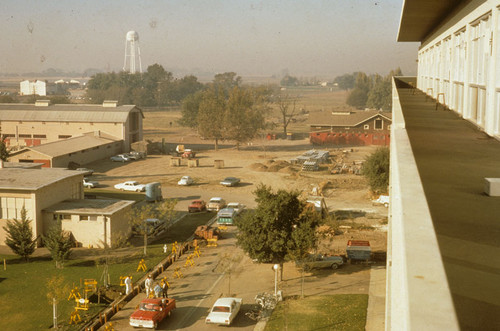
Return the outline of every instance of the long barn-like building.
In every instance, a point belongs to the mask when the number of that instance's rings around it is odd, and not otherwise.
[[[71,165],[83,165],[121,153],[129,151],[132,143],[142,140],[143,136],[142,126],[143,116],[142,110],[133,105],[118,106],[116,101],[106,101],[101,105],[81,105],[71,104],[51,105],[49,101],[37,101],[34,105],[20,104],[0,104],[0,134],[11,151],[9,161],[16,162],[43,163],[43,167],[71,167]]]
[[[33,104],[0,104],[0,133],[5,138],[7,143],[11,148],[40,145],[82,135],[91,132],[99,131],[122,141],[122,147],[124,151],[128,151],[132,143],[142,140],[142,125],[143,115],[142,110],[133,105],[118,105],[116,101],[106,101],[101,105],[87,104],[83,105],[77,104],[58,104],[52,105],[48,100],[40,100]]]

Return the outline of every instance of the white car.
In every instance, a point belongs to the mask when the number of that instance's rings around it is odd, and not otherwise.
[[[178,181],[178,185],[183,185],[185,186],[190,185],[194,183],[194,180],[189,176],[184,176]]]
[[[207,205],[207,210],[212,211],[218,211],[225,207],[226,206],[226,202],[223,198],[219,197],[212,197],[209,201]]]
[[[117,189],[121,190],[130,191],[140,192],[145,191],[145,189],[146,185],[142,184],[140,184],[136,181],[127,181],[125,182],[114,185],[114,188]]]
[[[229,326],[237,315],[240,309],[242,304],[242,298],[224,297],[226,298],[219,298],[214,304],[210,312],[204,321],[208,324],[214,324],[225,325]]]
[[[245,209],[245,205],[242,204],[237,202],[231,202],[227,204],[226,208],[230,208],[234,210],[236,214],[240,214]]]
[[[131,159],[128,155],[124,154],[118,154],[120,155],[113,156],[109,159],[114,162],[126,162],[131,161]]]
[[[89,180],[88,178],[84,178],[83,180],[83,184],[84,188],[94,188],[100,185],[99,184],[97,181],[95,181]]]
[[[390,200],[389,196],[385,195],[380,195],[378,199],[377,200],[373,200],[372,203],[375,205],[383,205],[387,208],[389,205]]]

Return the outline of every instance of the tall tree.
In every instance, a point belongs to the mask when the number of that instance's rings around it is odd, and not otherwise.
[[[236,141],[238,150],[240,144],[253,139],[264,125],[265,100],[264,102],[265,95],[259,94],[263,92],[254,89],[234,87],[229,95],[226,105],[224,120],[225,134],[225,138]]]
[[[190,95],[185,98],[182,103],[181,118],[179,121],[181,125],[187,126],[195,129],[198,125],[198,114],[200,106],[204,93],[201,91],[198,92]]]
[[[289,124],[292,120],[296,116],[298,112],[297,103],[297,98],[292,96],[289,94],[279,94],[276,98],[275,102],[278,106],[281,117],[283,128],[284,136],[287,137],[287,129]]]
[[[356,73],[352,74],[345,74],[341,76],[339,76],[334,79],[334,83],[336,83],[340,89],[344,90],[348,90],[354,88],[355,83],[355,79]]]
[[[243,215],[236,223],[239,229],[238,243],[249,256],[261,262],[269,262],[283,264],[287,258],[293,258],[297,256],[297,252],[307,250],[313,247],[315,240],[309,236],[314,236],[314,230],[319,223],[319,217],[311,217],[311,213],[304,211],[306,203],[298,198],[300,192],[280,190],[273,192],[271,188],[264,185],[259,185],[254,193],[258,204],[256,210]],[[305,241],[305,237],[310,238]]]
[[[218,150],[218,142],[225,137],[224,124],[224,117],[226,105],[225,91],[221,89],[216,89],[214,86],[204,91],[201,100],[197,116],[198,128],[198,132],[204,137],[214,140],[214,146],[215,150]]]
[[[73,245],[73,240],[70,233],[67,231],[62,230],[61,221],[57,221],[59,222],[55,225],[54,225],[48,230],[47,235],[42,236],[43,242],[46,247],[50,251],[52,259],[56,262],[56,268],[64,268],[64,263],[70,256]]]
[[[5,244],[16,254],[22,257],[26,261],[28,261],[30,256],[34,253],[36,246],[36,242],[33,237],[33,233],[31,225],[31,221],[27,217],[27,212],[24,205],[21,210],[21,219],[8,220],[6,224],[3,228],[6,234]]]
[[[390,153],[388,147],[381,147],[367,157],[362,167],[362,175],[366,177],[369,183],[372,192],[377,193],[386,193],[388,189],[389,181],[390,159]]]

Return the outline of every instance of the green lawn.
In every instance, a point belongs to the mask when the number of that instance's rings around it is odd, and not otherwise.
[[[274,311],[269,320],[264,331],[286,330],[292,331],[321,330],[341,330],[352,331],[365,329],[368,300],[368,295],[362,294],[341,294],[337,295],[307,297],[303,299],[288,299],[280,303]]]
[[[6,260],[7,269],[0,268],[0,325],[9,326],[8,330],[42,330],[49,329],[52,325],[52,306],[47,297],[46,283],[48,279],[56,275],[63,275],[67,287],[80,286],[82,279],[95,279],[101,285],[105,259],[99,256],[104,250],[88,250],[96,256],[68,260],[63,269],[55,269],[55,263],[48,257],[38,257],[30,259],[29,263],[24,262],[14,255],[0,255],[1,261]],[[205,224],[212,217],[213,213],[189,214],[170,229],[165,237],[153,244],[148,246],[148,254],[145,258],[146,266],[150,269],[160,262],[165,256],[162,249],[165,243],[169,244],[175,241],[182,242],[189,238],[198,225]],[[142,257],[142,247],[136,247],[126,250],[128,254],[123,254],[123,249],[117,249],[115,257],[108,258],[108,266],[112,288],[119,289],[119,277],[127,274],[132,275],[134,281],[139,279],[146,273],[141,271],[136,272],[139,261]],[[59,303],[59,325],[64,324],[64,330],[78,330],[80,326],[68,326],[70,315],[76,302],[66,300],[70,294],[68,290],[67,296]],[[92,304],[88,315],[92,315],[105,305]],[[85,318],[81,312],[81,319]]]

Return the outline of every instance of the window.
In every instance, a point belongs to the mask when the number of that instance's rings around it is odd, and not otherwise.
[[[35,134],[34,133],[33,138],[44,139],[46,138],[46,135],[44,134]]]
[[[365,124],[364,127],[365,130],[368,130],[369,129],[369,125],[367,124]]]
[[[19,134],[19,138],[31,138],[31,134]]]
[[[65,139],[70,138],[73,136],[69,135],[59,135],[58,138],[61,139]]]
[[[383,121],[380,119],[376,119],[375,122],[375,130],[379,130],[383,129]]]
[[[80,221],[88,221],[90,220],[90,216],[86,215],[80,215]]]

